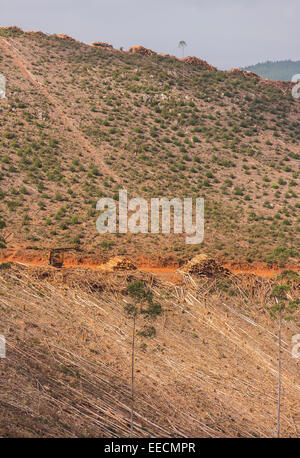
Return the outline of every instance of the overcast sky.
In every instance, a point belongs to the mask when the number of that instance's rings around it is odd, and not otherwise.
[[[179,56],[178,41],[185,40],[187,44],[186,55],[195,55],[222,69],[243,66],[269,60],[280,60],[285,59],[300,60],[299,39],[300,0],[0,0],[0,26],[16,25],[26,30],[40,30],[50,33],[65,33],[83,42],[104,41],[112,44],[116,48],[123,46],[125,50],[134,45],[142,45],[158,52],[168,53]]]

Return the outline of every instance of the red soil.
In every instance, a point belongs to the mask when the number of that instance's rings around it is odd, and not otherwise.
[[[300,273],[300,266],[286,266],[282,267],[274,266],[269,266],[265,263],[256,263],[250,264],[246,263],[224,262],[221,264],[228,269],[234,274],[253,274],[258,276],[270,278],[275,277],[285,270],[293,270]],[[181,275],[176,272],[179,266],[170,260],[162,260],[156,261],[149,259],[141,258],[135,262],[140,271],[148,272],[158,276],[165,280],[176,282],[181,280]],[[46,267],[49,265],[47,252],[39,253],[33,253],[32,251],[16,250],[13,251],[5,250],[0,254],[0,262],[9,262],[33,266]],[[96,256],[81,255],[65,253],[64,268],[78,268],[96,270],[103,268],[106,260],[100,258]]]

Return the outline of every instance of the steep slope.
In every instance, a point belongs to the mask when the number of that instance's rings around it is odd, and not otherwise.
[[[89,250],[152,254],[158,250],[181,258],[200,248],[186,245],[183,236],[138,235],[98,236],[95,228],[96,202],[100,196],[117,197],[119,187],[125,187],[131,196],[205,197],[206,213],[206,229],[204,245],[207,252],[219,254],[227,258],[263,259],[279,246],[285,247],[286,257],[297,258],[299,250],[299,143],[300,139],[299,103],[291,97],[291,84],[268,82],[241,71],[224,72],[202,65],[192,65],[173,58],[156,55],[147,56],[122,52],[109,48],[89,46],[70,39],[36,33],[26,33],[12,28],[0,30],[1,71],[7,78],[7,99],[1,101],[1,216],[6,223],[5,234],[12,233],[10,245],[40,247],[51,244],[79,242]]]
[[[125,307],[133,302],[128,293],[128,285],[134,280],[141,280],[151,289],[155,313],[138,315],[136,326],[134,416],[134,437],[273,437],[276,433],[277,407],[277,321],[270,318],[269,308],[274,304],[269,295],[273,282],[258,280],[253,276],[219,280],[187,279],[179,285],[162,284],[153,277],[138,273],[108,275],[80,270],[59,271],[16,267],[0,272],[0,302],[1,330],[7,341],[7,359],[0,359],[0,404],[1,408],[0,437],[128,437],[130,429],[132,320],[125,312]],[[283,324],[282,372],[282,437],[300,437],[300,406],[299,361],[291,356],[292,336],[298,332],[299,310],[292,320]],[[291,285],[290,298],[299,300],[299,291],[295,283]]]

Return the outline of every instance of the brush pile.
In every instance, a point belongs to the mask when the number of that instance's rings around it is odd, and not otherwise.
[[[216,70],[216,68],[209,64],[204,60],[198,58],[194,56],[189,56],[182,59],[179,59],[190,65],[197,66],[198,66],[204,69],[205,70]]]
[[[130,260],[125,257],[121,256],[117,256],[112,258],[104,265],[104,270],[107,271],[111,272],[116,271],[125,271],[136,270],[137,268]]]
[[[131,53],[136,54],[140,54],[149,56],[158,54],[150,49],[146,48],[142,46],[133,46],[130,50]]]
[[[250,71],[238,69],[236,68],[234,68],[229,70],[229,73],[237,74],[241,75],[245,77],[250,77],[258,79],[262,78],[261,77],[255,73]]]
[[[219,264],[213,259],[203,254],[194,257],[185,265],[178,270],[179,273],[195,275],[201,277],[209,277],[228,276],[230,275],[230,271]]]
[[[71,41],[73,42],[78,41],[73,38],[65,34],[57,34],[57,37],[61,39]]]

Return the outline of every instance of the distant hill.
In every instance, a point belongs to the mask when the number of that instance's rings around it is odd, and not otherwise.
[[[248,70],[253,72],[264,78],[267,78],[272,80],[287,81],[291,81],[292,76],[296,74],[300,74],[300,61],[284,60],[286,61],[279,61],[273,62],[269,61],[250,66],[243,68],[243,70]]]

